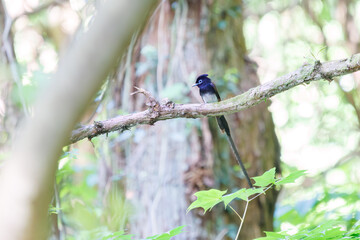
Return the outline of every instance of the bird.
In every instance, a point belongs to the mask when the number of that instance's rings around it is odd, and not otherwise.
[[[197,86],[199,88],[199,92],[201,97],[205,104],[206,103],[220,102],[221,100],[220,96],[215,85],[208,76],[210,75],[206,74],[203,74],[199,76],[198,76],[195,83],[191,86],[193,87]],[[240,166],[248,183],[251,189],[252,187],[253,189],[253,185],[244,166],[232,137],[228,123],[224,115],[220,116],[217,116],[216,119],[219,127],[222,133],[226,132],[227,139]]]

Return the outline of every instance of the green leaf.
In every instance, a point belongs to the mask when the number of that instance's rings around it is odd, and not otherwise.
[[[288,235],[280,233],[274,232],[270,232],[264,231],[267,237],[275,237],[279,238],[287,236]]]
[[[341,230],[341,228],[339,227],[335,227],[337,228],[333,228],[325,231],[325,236],[328,240],[328,238],[340,239],[342,238],[345,233],[346,235],[346,231]]]
[[[224,201],[225,209],[229,203],[236,198],[240,198],[239,195],[245,191],[245,188],[238,190],[237,192],[226,195],[222,197],[222,198],[223,203]]]
[[[266,235],[266,237],[255,238],[257,239],[255,240],[273,240],[288,239],[289,235],[285,233],[281,232],[272,232],[264,231]]]
[[[255,186],[265,187],[271,184],[274,184],[276,179],[275,178],[275,167],[267,171],[262,175],[257,177],[253,177],[253,178],[255,181]]]
[[[145,239],[158,240],[170,240],[170,235],[167,233],[162,233],[164,234],[153,235],[155,236],[148,237]]]
[[[120,232],[115,232],[109,235],[103,237],[102,240],[131,240],[133,235],[134,234],[129,235],[125,235],[125,232],[123,231],[118,231]]]
[[[182,231],[182,230],[185,225],[181,226],[180,226],[173,229],[166,233],[154,235],[154,236],[147,237],[146,239],[157,240],[170,240],[172,236],[173,237],[183,232]]]
[[[226,208],[229,203],[236,198],[242,199],[243,200],[248,201],[250,196],[258,193],[262,193],[263,192],[263,188],[261,188],[247,189],[243,188],[234,193],[226,195],[221,198],[223,200],[225,207]]]
[[[259,238],[254,239],[256,240],[279,240],[279,238],[277,237],[261,237]]]
[[[287,238],[289,235],[285,233],[273,232],[264,231],[266,235],[266,237],[255,238],[257,239],[255,240],[274,240],[285,239],[289,239]]]
[[[194,194],[197,198],[189,207],[187,210],[187,212],[188,212],[195,208],[199,208],[200,207],[204,209],[204,215],[208,209],[210,209],[223,200],[221,198],[227,191],[228,190],[222,191],[214,189],[210,189],[212,190],[200,191]]]
[[[349,236],[358,236],[356,237],[360,236],[360,220],[358,220],[351,228],[347,233],[346,235]]]
[[[285,232],[264,232],[266,233],[266,237],[256,239],[259,240],[263,240],[282,239],[297,240],[301,239],[308,240],[318,240],[325,239],[323,240],[338,239],[343,239],[346,235],[347,231],[343,230],[342,231],[340,226],[337,225],[341,224],[341,222],[335,221],[330,220],[330,221],[324,223],[312,229],[307,227],[303,229],[298,229],[300,230],[298,233],[294,234],[289,234]],[[350,239],[357,239],[359,238],[354,238],[350,237]]]
[[[183,232],[182,229],[186,226],[184,225],[177,227],[169,231],[169,233],[171,236],[175,236]]]
[[[286,177],[277,181],[275,184],[276,185],[280,185],[290,183],[294,183],[296,179],[297,179],[302,176],[306,174],[306,170],[298,170],[300,171],[296,171],[291,173]]]

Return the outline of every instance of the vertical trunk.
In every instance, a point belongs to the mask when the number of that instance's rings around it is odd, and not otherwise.
[[[202,230],[201,223],[192,212],[185,214],[189,203],[187,197],[194,192],[187,188],[184,181],[196,181],[204,188],[204,179],[211,181],[211,172],[204,167],[208,162],[199,163],[200,150],[198,132],[195,127],[188,129],[189,120],[183,119],[178,119],[149,126],[136,128],[134,132],[134,142],[127,148],[126,161],[126,193],[128,198],[136,207],[135,216],[131,221],[131,233],[135,233],[137,237],[144,237],[167,231],[175,227],[186,224],[186,232],[182,233],[179,239],[197,239],[202,236],[206,239],[206,232]],[[168,1],[164,1],[159,7],[134,47],[132,55],[127,57],[123,76],[119,75],[121,86],[116,88],[122,91],[119,104],[123,110],[137,111],[144,108],[144,96],[136,95],[128,100],[130,93],[134,91],[134,86],[139,86],[148,90],[158,98],[168,97],[172,100],[180,103],[189,102],[189,91],[192,81],[188,76],[195,75],[203,69],[204,61],[200,59],[206,59],[201,53],[204,42],[199,33],[199,14],[200,4],[196,4],[197,9],[191,9],[186,1],[181,1],[172,4]],[[200,174],[190,175],[190,168],[195,168]],[[146,69],[146,74],[142,74],[142,69]],[[193,125],[197,120],[190,121]],[[130,66],[138,65],[136,69]]]
[[[121,151],[120,159],[126,169],[126,196],[136,207],[134,218],[131,221],[131,232],[140,238],[163,232],[180,225],[186,225],[186,231],[176,239],[214,239],[223,235],[233,236],[237,230],[227,232],[231,225],[238,225],[238,221],[232,213],[226,214],[220,207],[202,217],[196,210],[186,214],[186,210],[194,192],[210,188],[219,188],[233,190],[240,187],[246,187],[246,181],[237,177],[239,173],[232,170],[236,163],[231,157],[230,148],[216,127],[211,127],[213,122],[206,119],[198,120],[180,119],[157,123],[153,126],[137,127],[133,133],[133,141]],[[196,90],[190,88],[197,75],[211,71],[217,83],[231,69],[236,69],[241,77],[232,90],[237,94],[259,83],[253,63],[245,58],[245,45],[242,32],[242,19],[240,14],[233,18],[226,14],[226,8],[237,9],[241,1],[214,1],[209,5],[204,1],[190,1],[180,0],[175,2],[163,1],[156,11],[149,24],[130,50],[119,76],[119,80],[114,88],[117,93],[116,99],[120,108],[130,111],[143,109],[144,97],[136,95],[129,100],[129,95],[135,85],[149,90],[159,99],[167,97],[176,102],[180,103],[201,101]],[[244,159],[250,168],[249,175],[255,176],[274,166],[279,157],[279,151],[271,116],[265,103],[256,108],[228,117],[235,140]],[[252,239],[261,235],[263,229],[272,230],[272,215],[276,197],[276,192],[269,192],[266,197],[252,203],[245,221],[241,239]],[[228,25],[224,30],[220,25],[217,18],[225,17]],[[219,83],[219,88],[226,92],[230,91]],[[201,121],[201,126],[196,125]]]
[[[210,7],[211,15],[210,31],[207,36],[207,52],[210,53],[211,64],[217,76],[225,76],[230,73],[235,77],[236,81],[232,83],[228,78],[221,79],[223,83],[219,88],[221,92],[232,92],[234,94],[238,94],[258,85],[259,81],[256,71],[256,63],[252,62],[246,55],[246,46],[243,34],[243,21],[242,16],[243,8],[241,0],[232,1],[218,0]],[[227,117],[235,140],[238,144],[238,148],[245,164],[248,165],[248,172],[250,176],[255,176],[260,175],[265,171],[275,166],[280,170],[279,165],[280,151],[271,115],[267,109],[268,103],[262,103],[255,107]],[[273,215],[277,193],[273,188],[268,193],[250,204],[242,231],[240,235],[240,239],[253,239],[262,235],[264,230],[272,230]],[[219,142],[216,147],[220,164],[215,165],[220,169],[215,169],[217,179],[226,179],[226,181],[218,181],[219,185],[231,189],[236,189],[240,187],[247,187],[247,184],[243,177],[235,177],[240,173],[232,171],[232,166],[236,165],[236,161],[231,154],[231,162],[224,158],[223,151],[229,151],[226,140],[217,135],[215,142]],[[238,221],[236,216],[230,215],[228,221],[234,223]],[[245,206],[239,205],[237,208],[241,213]],[[225,88],[225,84],[229,86],[227,90],[221,90]],[[226,154],[226,159],[230,154]]]
[[[136,232],[138,236],[144,237],[167,231],[175,227],[186,224],[188,230],[182,234],[181,239],[196,239],[203,235],[200,223],[192,213],[186,214],[188,204],[186,196],[187,189],[184,180],[184,173],[189,167],[189,162],[198,161],[192,154],[200,151],[200,149],[193,149],[191,143],[198,144],[196,128],[187,132],[188,119],[179,119],[135,130],[135,137],[141,135],[141,141],[132,145],[126,166],[127,180],[127,194],[134,203],[141,206],[131,224],[131,232]],[[136,84],[148,89],[159,99],[167,95],[173,100],[178,99],[178,102],[184,102],[182,95],[189,92],[189,83],[186,77],[201,70],[203,62],[195,60],[203,58],[198,51],[201,47],[201,40],[199,41],[198,27],[190,27],[189,15],[193,14],[186,1],[178,1],[175,11],[172,11],[170,2],[166,1],[161,4],[148,27],[142,35],[139,48],[142,52],[142,56],[135,56],[134,62],[139,62],[145,66],[152,61],[156,62],[150,68],[146,76],[135,79]],[[144,103],[142,96],[134,96],[133,103]],[[151,51],[156,51],[156,58],[152,59]],[[137,104],[133,104],[133,109],[137,107]]]

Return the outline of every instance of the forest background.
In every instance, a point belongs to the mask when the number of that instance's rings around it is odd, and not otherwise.
[[[180,104],[201,103],[197,88],[190,88],[199,74],[208,73],[216,84],[223,99],[228,99],[303,67],[311,66],[315,73],[321,64],[330,60],[349,61],[359,52],[360,2],[353,0],[275,0],[153,1],[129,3],[125,1],[75,0],[63,1],[22,0],[4,1],[0,5],[1,58],[0,130],[0,236],[14,236],[18,239],[34,239],[47,233],[50,239],[122,239],[159,238],[159,234],[176,229],[161,236],[177,235],[173,239],[235,239],[240,221],[234,212],[220,204],[204,215],[202,209],[187,210],[198,191],[213,189],[226,190],[231,193],[247,186],[226,141],[211,118],[177,118],[144,125],[140,122],[98,136],[88,135],[81,141],[69,134],[72,129],[84,129],[93,123],[149,109],[149,98],[136,92],[135,86],[145,89],[159,102]],[[264,231],[283,232],[273,235],[274,239],[306,232],[310,237],[327,236],[357,237],[359,233],[359,128],[360,120],[359,73],[344,74],[322,76],[326,81],[310,82],[314,78],[310,72],[308,82],[283,92],[257,105],[227,116],[234,138],[251,177],[258,176],[275,167],[277,179],[303,169],[307,173],[294,183],[273,187],[250,203],[239,239],[252,239],[266,235]],[[93,86],[93,93],[79,107],[75,104],[91,83],[91,79],[97,79],[99,87]],[[56,95],[51,89],[66,82],[66,95]],[[233,201],[230,205],[239,212],[244,212],[245,202]],[[47,108],[48,120],[43,122],[36,115]],[[31,120],[39,125],[36,131],[30,132]],[[62,127],[62,120],[80,124]],[[30,124],[21,127],[26,118]],[[92,53],[88,55],[75,55],[82,52]]]

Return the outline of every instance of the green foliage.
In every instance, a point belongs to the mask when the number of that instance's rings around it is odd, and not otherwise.
[[[332,169],[323,173],[321,177],[313,177],[313,179],[307,179],[306,182],[312,181],[317,183],[306,187],[302,187],[298,184],[296,190],[285,187],[282,192],[287,195],[287,198],[278,203],[275,215],[275,220],[274,224],[276,231],[284,231],[288,234],[301,231],[306,228],[307,230],[316,228],[324,223],[331,222],[336,222],[346,231],[351,231],[358,221],[359,215],[358,207],[360,203],[358,191],[360,186],[352,180],[352,175],[345,175],[355,165],[350,162],[339,169]]]
[[[156,240],[169,240],[173,237],[181,233],[182,233],[184,226],[181,226],[177,227],[173,229],[166,233],[156,235],[149,237],[145,238],[147,239]]]
[[[133,235],[126,235],[124,231],[118,231],[120,232],[115,232],[103,237],[102,240],[131,240]]]
[[[360,235],[360,231],[359,222],[352,228],[348,231],[344,230],[344,228],[342,224],[336,221],[329,221],[314,228],[304,227],[296,233],[280,232],[266,232],[266,237],[257,238],[257,240],[283,240],[281,239],[288,240],[313,240],[322,239],[327,240],[334,239],[359,239]]]
[[[310,236],[317,237],[312,231],[326,222],[340,221],[341,230],[351,231],[353,225],[359,218],[359,183],[357,170],[359,161],[358,152],[359,135],[358,131],[359,121],[356,113],[359,109],[358,82],[352,74],[335,79],[331,84],[324,82],[302,86],[276,96],[272,102],[271,108],[282,150],[282,161],[287,165],[303,169],[309,169],[311,176],[304,181],[302,186],[299,182],[292,188],[286,185],[282,190],[282,197],[278,199],[276,208],[274,225],[277,231],[282,230],[286,232],[273,233],[273,239],[282,239],[278,234],[286,233],[290,236],[295,233],[306,232]],[[359,28],[359,21],[355,21],[353,27],[343,26],[338,7],[341,3],[344,16],[357,19],[360,2],[352,0],[348,1],[331,0],[317,1],[305,1],[303,6],[297,5],[291,8],[292,2],[288,0],[280,1],[271,1],[259,0],[255,1],[245,0],[246,9],[260,18],[249,17],[244,19],[244,33],[248,49],[257,49],[251,53],[255,58],[279,63],[272,71],[272,75],[268,76],[268,71],[261,67],[261,60],[258,73],[261,81],[265,82],[297,68],[303,64],[312,63],[316,60],[325,61],[337,59],[359,52],[359,48],[348,48],[351,44],[346,38]],[[261,32],[272,32],[273,28],[277,30],[275,35]],[[292,179],[284,179],[278,184],[287,182]],[[339,239],[349,237],[340,235]],[[325,238],[330,238],[330,231]],[[290,237],[286,239],[296,239]]]
[[[184,226],[179,226],[165,233],[159,234],[152,236],[146,238],[146,239],[157,240],[169,240],[173,237],[183,232],[183,230]],[[120,232],[115,232],[107,235],[102,238],[102,240],[130,240],[134,239],[132,234],[125,234],[125,232],[123,231],[118,231]]]
[[[275,182],[275,185],[280,185],[290,183],[294,183],[296,179],[297,179],[305,174],[306,170],[300,170],[293,172],[288,175],[288,176],[284,178],[279,180],[280,181]]]
[[[125,202],[122,192],[114,189],[109,190],[107,197],[98,202],[97,178],[98,180],[97,170],[92,162],[87,165],[79,165],[76,161],[79,157],[79,153],[77,149],[70,150],[66,147],[62,156],[59,162],[59,167],[56,180],[59,191],[59,196],[61,200],[61,208],[51,207],[51,213],[57,213],[66,225],[72,228],[72,234],[68,234],[68,238],[81,239],[97,239],[115,230],[124,229],[127,217],[132,208],[126,200]],[[121,232],[116,232],[113,237],[118,237],[110,239],[127,239],[120,235]],[[88,160],[96,161],[90,154]],[[82,180],[78,182],[79,176]]]
[[[210,189],[212,190],[200,191],[194,194],[197,198],[197,200],[195,201],[188,207],[187,212],[195,208],[199,208],[200,207],[204,209],[204,213],[206,213],[206,211],[210,209],[214,206],[222,201],[222,197],[227,191],[228,190],[222,191],[214,189]]]
[[[270,184],[275,184],[276,179],[275,178],[275,168],[273,168],[267,171],[261,176],[257,177],[253,177],[253,178],[255,181],[254,185],[257,186],[261,187],[265,187],[269,185]]]
[[[198,198],[189,206],[188,211],[189,211],[195,208],[203,208],[205,213],[219,203],[223,202],[226,208],[230,202],[237,198],[248,202],[265,192],[270,187],[275,185],[277,186],[290,183],[294,183],[297,179],[305,174],[304,170],[293,171],[287,177],[276,179],[275,176],[275,168],[272,168],[259,177],[254,177],[255,185],[261,187],[250,189],[241,189],[233,193],[225,195],[226,191],[222,191],[214,189],[198,192],[194,194]],[[283,231],[281,232],[265,232],[267,237],[257,238],[263,240],[268,240],[283,239],[296,240],[305,239],[309,240],[322,239],[341,239],[345,238],[350,239],[358,239],[360,235],[360,222],[355,223],[349,231],[344,230],[344,226],[342,222],[334,220],[332,220],[314,227],[309,224],[300,224],[300,227],[296,233]],[[286,218],[292,218],[289,214]],[[249,198],[254,195],[256,195],[253,198]],[[294,211],[290,211],[289,213],[294,213]]]
[[[224,203],[225,207],[226,208],[229,203],[236,198],[243,199],[241,200],[248,201],[249,199],[249,197],[255,194],[264,193],[264,189],[262,188],[247,189],[243,188],[234,193],[226,195],[221,198]]]
[[[239,234],[241,230],[244,220],[249,202],[264,193],[273,186],[278,186],[287,183],[292,183],[297,179],[305,174],[305,171],[296,171],[290,174],[284,178],[276,179],[275,176],[276,169],[272,168],[264,173],[263,175],[253,178],[255,181],[255,186],[260,186],[257,188],[246,189],[244,188],[239,190],[235,192],[230,194],[224,195],[228,190],[222,191],[214,189],[203,191],[198,192],[194,194],[197,198],[189,207],[187,211],[197,208],[204,208],[204,215],[210,208],[210,210],[216,205],[221,202],[225,203],[224,204],[225,208],[229,207],[237,215],[241,222],[237,232],[235,239],[238,239]],[[242,217],[229,205],[231,201],[237,198],[246,201],[246,206]],[[280,233],[269,233],[271,234],[280,236]]]
[[[94,181],[97,177],[95,169],[85,166],[79,166],[75,164],[75,160],[79,157],[80,152],[76,149],[71,150],[66,146],[59,162],[59,169],[57,173],[57,184],[60,190],[59,194],[62,200],[61,209],[54,206],[49,206],[49,214],[61,214],[65,224],[73,229],[73,234],[68,234],[68,239],[91,239],[114,240],[128,240],[135,239],[133,234],[127,234],[124,230],[118,231],[112,231],[119,229],[125,229],[125,225],[127,217],[132,211],[133,207],[126,201],[119,190],[110,190],[107,197],[103,199],[101,206],[96,200],[97,193]],[[183,232],[184,226],[179,226],[165,233],[159,234],[145,238],[155,240],[167,240]],[[82,174],[84,181],[76,182],[74,178],[75,174]],[[100,139],[94,139],[96,142]]]
[[[269,186],[286,184],[287,183],[293,183],[297,179],[305,174],[304,170],[294,172],[284,178],[276,179],[275,174],[276,169],[272,168],[264,173],[263,175],[256,177],[252,177],[255,181],[255,186],[259,186],[259,188],[246,189],[244,188],[230,194],[224,195],[228,190],[222,191],[216,189],[212,189],[198,192],[194,194],[197,198],[189,207],[187,211],[197,208],[204,208],[204,215],[210,208],[210,210],[219,203],[223,202],[226,208],[230,202],[237,198],[248,202],[252,200],[250,197],[256,194],[259,195],[263,193],[270,188]]]

